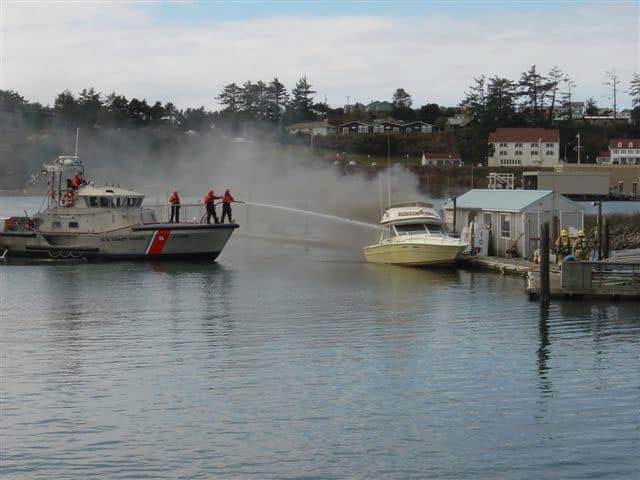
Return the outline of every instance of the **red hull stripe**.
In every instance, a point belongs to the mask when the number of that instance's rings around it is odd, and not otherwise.
[[[157,255],[162,253],[163,249],[169,238],[171,230],[165,229],[161,229],[155,231],[146,252],[147,255]]]

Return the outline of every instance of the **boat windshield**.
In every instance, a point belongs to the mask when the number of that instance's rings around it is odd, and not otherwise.
[[[401,224],[395,225],[395,229],[398,235],[407,235],[424,234],[428,233],[433,234],[443,234],[444,230],[441,224],[432,223],[428,224],[422,223],[409,223],[407,224]]]

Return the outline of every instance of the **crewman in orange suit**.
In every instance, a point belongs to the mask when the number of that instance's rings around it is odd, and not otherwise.
[[[214,195],[214,190],[209,190],[207,194],[203,198],[203,204],[205,205],[207,217],[206,223],[209,224],[211,223],[211,217],[213,217],[215,225],[219,223],[219,222],[215,208],[215,200],[223,198],[224,197]]]
[[[169,201],[171,213],[170,223],[180,223],[179,215],[180,213],[180,199],[177,191],[173,191],[169,197]]]

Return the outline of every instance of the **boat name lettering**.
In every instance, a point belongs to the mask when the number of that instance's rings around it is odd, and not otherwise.
[[[425,212],[423,211],[411,211],[409,212],[398,212],[398,216],[421,216],[425,214]]]

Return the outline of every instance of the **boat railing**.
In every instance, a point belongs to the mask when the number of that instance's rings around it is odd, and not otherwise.
[[[204,223],[206,220],[206,211],[205,206],[201,203],[181,203],[179,212],[180,222],[189,223]],[[156,219],[159,223],[169,223],[171,215],[171,206],[167,204],[144,204],[143,208],[154,212]],[[220,218],[221,212],[221,208],[216,208],[218,218]]]

